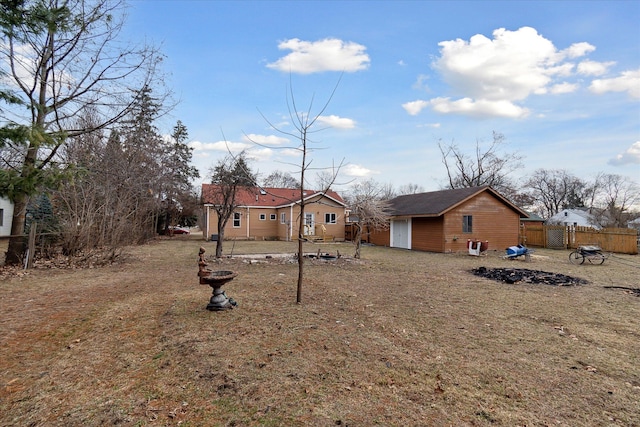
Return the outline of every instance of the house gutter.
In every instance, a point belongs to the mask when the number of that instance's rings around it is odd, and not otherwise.
[[[293,205],[290,205],[290,217],[288,231],[289,237],[289,241],[292,241],[292,237],[293,221]]]
[[[247,240],[249,239],[250,235],[250,209],[247,205],[246,211],[247,211],[246,230],[246,236]]]
[[[209,219],[210,221],[210,207],[213,206],[209,204],[205,204],[205,224],[203,232],[203,237],[205,240],[209,240],[207,236],[210,236],[209,232],[210,228]]]

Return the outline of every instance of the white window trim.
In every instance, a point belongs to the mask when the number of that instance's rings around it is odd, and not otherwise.
[[[325,224],[337,224],[337,214],[335,213],[325,213]],[[329,220],[326,219],[329,218]]]

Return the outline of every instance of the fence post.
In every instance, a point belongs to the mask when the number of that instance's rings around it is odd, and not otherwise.
[[[31,269],[33,266],[33,261],[35,253],[35,244],[37,224],[35,221],[31,225],[28,240],[28,245],[27,254],[26,265],[25,269]]]

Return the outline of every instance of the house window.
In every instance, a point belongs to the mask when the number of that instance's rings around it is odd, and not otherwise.
[[[472,216],[470,215],[464,215],[463,218],[463,224],[462,229],[463,227],[463,233],[472,233]]]
[[[241,214],[238,212],[234,212],[233,217],[233,227],[235,228],[239,228],[241,225]]]
[[[281,213],[280,220],[281,224],[286,224],[286,213]]]
[[[270,220],[274,221],[275,219],[276,221],[276,214],[270,214]]]
[[[259,220],[263,221],[266,220],[266,214],[262,213],[259,216]]]
[[[3,226],[4,224],[4,209],[0,209],[0,226]]]
[[[325,213],[325,223],[328,224],[336,224],[336,214],[334,213]]]

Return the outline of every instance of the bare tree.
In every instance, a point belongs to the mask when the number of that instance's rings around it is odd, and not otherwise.
[[[19,157],[8,172],[1,175],[0,191],[12,200],[15,208],[11,234],[6,262],[13,265],[20,262],[24,249],[23,233],[25,221],[25,210],[30,195],[36,193],[45,180],[47,168],[54,174],[55,156],[68,138],[86,134],[105,128],[121,119],[131,108],[130,88],[146,87],[154,78],[158,56],[155,50],[146,46],[138,47],[125,47],[117,40],[123,21],[123,3],[118,0],[53,0],[31,1],[19,2],[19,14],[23,19],[2,20],[3,41],[0,45],[0,62],[5,72],[4,81],[12,89],[13,103],[24,108],[0,109],[1,119],[15,128],[25,129],[24,138],[12,138],[11,147]],[[73,118],[86,108],[93,108],[97,117],[90,128],[76,127]]]
[[[252,187],[256,184],[254,175],[250,170],[247,163],[245,153],[243,152],[236,156],[229,155],[219,161],[211,171],[213,193],[211,196],[218,219],[217,224],[217,228],[218,238],[216,244],[216,257],[220,258],[222,255],[225,226],[238,207],[238,203],[236,196],[239,190],[244,187]]]
[[[487,148],[483,148],[480,141],[476,140],[475,152],[471,155],[465,153],[454,143],[446,145],[438,144],[447,173],[448,181],[445,187],[450,189],[474,187],[487,185],[492,187],[507,197],[515,193],[515,186],[511,178],[511,173],[521,167],[521,156],[516,153],[500,153],[499,149],[505,142],[505,136],[493,131],[493,139]]]
[[[410,184],[405,184],[400,186],[395,194],[400,195],[416,194],[424,192],[424,187],[418,184],[408,183]]]
[[[613,174],[598,174],[595,181],[596,195],[596,203],[600,209],[594,212],[600,225],[611,227],[625,227],[628,220],[631,219],[630,212],[632,206],[640,200],[640,188],[636,182],[624,176]]]
[[[353,185],[347,196],[347,202],[351,209],[351,216],[355,219],[354,223],[356,230],[354,238],[355,252],[354,257],[359,259],[361,255],[361,242],[363,233],[372,230],[386,230],[389,226],[388,199],[385,198],[386,191],[384,186],[372,180],[366,180]]]
[[[310,155],[318,143],[311,138],[314,133],[323,130],[314,128],[317,122],[327,108],[337,89],[337,83],[326,102],[322,105],[317,114],[312,114],[313,104],[313,98],[307,110],[302,112],[297,106],[290,80],[289,92],[287,98],[288,113],[295,130],[291,131],[284,130],[273,124],[263,114],[262,116],[273,129],[296,140],[298,145],[287,147],[279,147],[283,149],[292,149],[298,151],[302,157],[299,164],[295,165],[298,169],[300,179],[299,198],[300,215],[298,219],[298,250],[297,254],[298,266],[298,274],[296,298],[296,303],[300,304],[302,300],[302,295],[304,275],[304,261],[303,244],[306,239],[303,234],[306,219],[305,214],[306,199],[305,192],[307,173],[313,170],[330,173],[330,178],[325,180],[323,187],[325,191],[329,189],[336,179],[343,162],[336,166],[311,168],[312,159]]]
[[[586,182],[576,177],[564,170],[554,169],[555,170],[542,169],[538,169],[525,181],[525,186],[528,190],[527,192],[538,206],[538,210],[542,217],[549,218],[565,208],[572,208],[585,207],[589,194],[592,189]]]
[[[193,175],[193,168],[188,165],[192,151],[182,143],[186,137],[186,127],[178,126],[174,131],[174,139],[166,141],[154,124],[162,107],[160,100],[154,98],[149,87],[134,94],[133,106],[128,114],[109,135],[102,130],[69,138],[57,156],[62,164],[74,165],[67,173],[67,178],[50,191],[55,212],[59,220],[63,253],[70,255],[97,248],[107,249],[114,255],[126,245],[143,242],[156,235],[158,218],[170,209],[176,212],[185,205],[179,202],[190,195],[191,186],[189,180]],[[91,128],[99,118],[94,109],[86,108],[78,119],[77,127]]]
[[[262,185],[265,187],[280,188],[285,188],[296,189],[300,187],[300,183],[289,173],[280,171],[274,171],[265,178]]]

